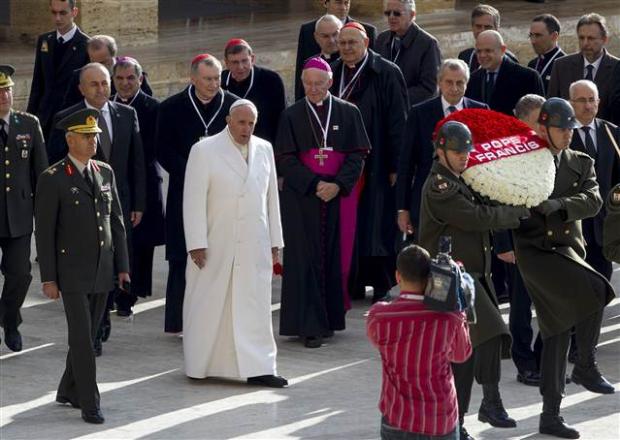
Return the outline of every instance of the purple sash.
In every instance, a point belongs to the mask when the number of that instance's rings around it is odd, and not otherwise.
[[[348,281],[351,267],[353,248],[355,236],[357,215],[357,206],[359,199],[361,187],[359,180],[348,196],[340,196],[340,248],[342,280],[342,287],[345,310],[349,310],[351,307],[348,285]],[[320,149],[310,149],[299,154],[299,158],[304,165],[317,175],[331,176],[336,176],[340,169],[346,158],[346,154],[340,152],[328,150],[323,150],[321,155]]]

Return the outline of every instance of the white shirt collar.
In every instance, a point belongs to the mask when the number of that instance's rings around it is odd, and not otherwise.
[[[86,165],[80,161],[73,156],[69,153],[68,152],[68,156],[80,173],[82,176],[84,172],[84,169],[88,169],[90,173],[90,166],[91,160],[89,160]]]
[[[464,101],[463,97],[456,105],[449,104],[442,95],[441,98],[442,107],[444,112],[444,114],[448,114],[448,107],[452,106],[456,107],[457,111],[463,110],[464,106]]]
[[[591,128],[592,132],[595,132],[596,130],[596,118],[594,118],[589,124],[585,125],[582,124],[578,121],[577,120],[578,126],[577,128],[580,129],[585,126],[587,126]]]
[[[67,32],[63,35],[57,29],[56,35],[56,39],[62,37],[65,43],[71,40],[74,36],[77,30],[77,26],[74,24],[72,28]]]
[[[91,105],[90,105],[86,99],[84,99],[84,102],[87,108],[92,109],[98,110],[99,111],[103,114],[104,113],[109,113],[109,111],[108,102],[105,103],[101,109],[99,109]]]
[[[598,59],[591,63],[584,57],[583,56],[584,64],[584,70],[587,65],[592,65],[594,66],[594,70],[597,71],[603,58],[605,54],[605,50],[603,50],[602,49],[601,54]]]
[[[5,121],[6,125],[6,127],[8,127],[10,123],[10,119],[11,111],[9,111],[5,117],[0,118],[1,119]]]

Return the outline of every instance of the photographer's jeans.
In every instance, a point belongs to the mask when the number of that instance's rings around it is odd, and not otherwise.
[[[381,440],[459,440],[459,425],[457,424],[454,431],[448,434],[441,436],[435,436],[402,431],[387,424],[386,420],[382,416],[380,432]]]

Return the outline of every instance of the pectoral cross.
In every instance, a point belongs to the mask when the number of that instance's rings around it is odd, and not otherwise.
[[[329,157],[328,155],[324,153],[324,149],[323,148],[319,148],[319,153],[315,155],[313,157],[319,161],[319,166],[324,166],[324,160],[328,158]]]

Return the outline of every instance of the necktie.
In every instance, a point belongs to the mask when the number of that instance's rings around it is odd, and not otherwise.
[[[455,106],[451,105],[448,107],[448,111],[450,115],[451,114],[457,111],[457,108]]]
[[[6,128],[6,122],[4,119],[0,119],[0,140],[2,144],[3,147],[7,145],[8,140],[8,136],[5,126]]]
[[[594,79],[593,75],[594,67],[594,66],[590,64],[586,66],[586,68],[587,72],[585,78],[587,80],[593,81]]]
[[[556,170],[556,172],[559,166],[559,156],[557,155],[553,155],[554,165]]]
[[[596,158],[597,152],[596,148],[594,144],[592,136],[590,131],[592,127],[588,126],[584,126],[580,128],[583,130],[585,137],[585,142],[586,152],[594,159]]]
[[[401,42],[400,38],[396,37],[394,37],[392,42],[391,53],[391,60],[392,62],[396,62],[396,60],[399,54],[401,46]]]
[[[111,139],[109,131],[109,128],[105,119],[103,116],[103,110],[102,115],[98,120],[98,124],[102,131],[99,135],[99,143],[103,154],[106,161],[109,162],[110,158],[111,148]]]
[[[485,103],[489,104],[490,103],[494,87],[494,84],[495,72],[487,72],[487,76],[485,86]]]
[[[94,191],[94,186],[93,181],[90,176],[90,174],[87,167],[85,167],[83,172],[83,176],[88,186],[91,190],[92,191]]]
[[[63,43],[64,45],[64,39],[62,36],[57,39],[58,44],[62,45]]]
[[[542,55],[541,54],[538,58],[536,65],[536,70],[540,73],[542,73],[542,70],[544,66],[544,56]]]

